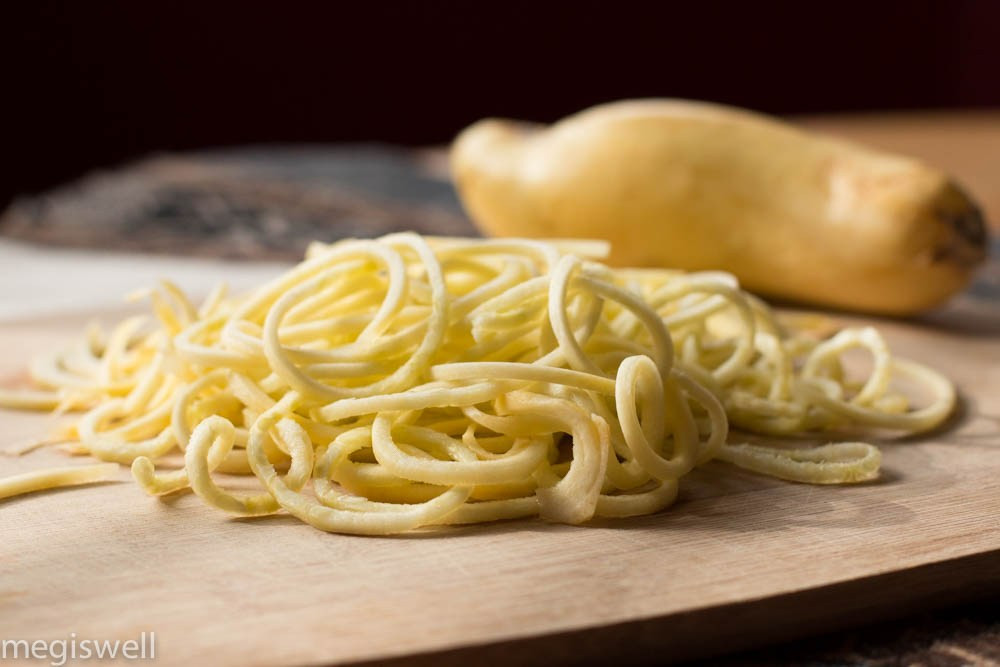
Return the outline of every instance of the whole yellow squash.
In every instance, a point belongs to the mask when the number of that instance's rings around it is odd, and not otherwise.
[[[964,286],[986,253],[987,236],[981,211],[945,173],[917,161],[799,130],[786,123],[739,109],[681,100],[646,100],[612,103],[580,112],[549,127],[496,119],[480,121],[459,134],[450,153],[453,176],[465,208],[483,231],[498,236],[585,237],[612,241],[612,262],[620,265],[674,267],[688,270],[725,269],[735,274],[746,288],[773,297],[874,313],[909,314],[938,305]]]

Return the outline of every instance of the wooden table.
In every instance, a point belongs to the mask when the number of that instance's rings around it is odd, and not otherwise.
[[[915,603],[938,605],[992,593],[1000,581],[998,456],[1000,435],[990,415],[1000,414],[1000,309],[996,302],[971,297],[918,322],[880,322],[898,349],[949,370],[975,402],[950,429],[915,442],[887,446],[887,483],[846,489],[816,489],[729,472],[721,488],[711,475],[694,475],[679,506],[661,515],[582,528],[520,522],[448,531],[441,536],[377,540],[328,536],[282,518],[256,522],[228,521],[187,495],[162,504],[121,483],[19,499],[1,507],[0,542],[0,637],[69,632],[128,637],[144,629],[160,630],[161,661],[174,665],[200,659],[247,664],[396,658],[407,663],[456,664],[480,660],[535,662],[623,658],[638,662],[705,656],[907,613]],[[387,149],[247,151],[159,159],[61,191],[43,201],[20,201],[0,226],[14,236],[95,246],[112,239],[126,249],[173,250],[184,247],[244,257],[289,258],[308,237],[361,229],[469,230],[442,176],[440,153],[402,153]],[[995,226],[1000,216],[1000,114],[803,119],[808,126],[906,151],[951,168],[981,200]],[[909,622],[887,639],[856,632],[730,659],[766,663],[781,659],[859,664],[887,650],[924,665],[999,660],[996,644],[1000,615],[980,606],[956,608],[947,623]],[[84,318],[77,316],[9,318],[0,331],[2,377],[16,375],[25,355],[63,340]],[[2,415],[4,439],[29,437],[45,425],[35,417]],[[61,460],[52,452],[11,462],[6,469],[27,469]],[[66,258],[41,258],[43,268],[59,271]],[[982,280],[998,280],[996,262]]]

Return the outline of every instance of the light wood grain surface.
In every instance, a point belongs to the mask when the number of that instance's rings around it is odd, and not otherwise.
[[[882,323],[898,351],[947,370],[963,389],[964,414],[945,432],[885,445],[885,472],[880,483],[840,488],[806,486],[764,479],[713,463],[686,480],[677,506],[656,516],[576,527],[524,521],[434,531],[396,538],[361,538],[323,534],[286,516],[238,521],[206,507],[190,493],[164,501],[145,497],[122,470],[121,482],[17,498],[0,505],[0,637],[57,638],[68,636],[126,638],[155,630],[159,663],[255,664],[345,662],[431,653],[436,663],[471,646],[486,646],[501,656],[565,658],[583,644],[594,658],[617,650],[662,650],[665,658],[700,655],[890,612],[897,607],[1000,582],[1000,455],[1000,343],[994,336],[972,336],[924,326]],[[7,380],[17,377],[26,356],[63,341],[83,322],[73,319],[25,320],[0,329],[0,366]],[[37,436],[52,426],[50,418],[3,413],[2,445]],[[7,473],[67,463],[57,452],[42,452],[0,463]],[[739,615],[739,625],[718,625],[730,613]]]
[[[324,534],[285,516],[239,521],[206,507],[190,493],[160,501],[144,496],[121,471],[120,482],[26,496],[0,503],[0,639],[130,638],[156,631],[158,663],[241,665],[352,663],[396,658],[423,664],[539,664],[581,659],[667,660],[713,655],[748,646],[901,614],[914,607],[994,592],[1000,583],[1000,308],[994,283],[1000,269],[994,261],[977,287],[949,307],[915,322],[877,321],[897,351],[945,370],[961,388],[963,408],[946,430],[884,444],[884,475],[878,483],[839,488],[806,486],[764,479],[715,462],[685,479],[677,505],[655,516],[574,527],[527,521],[430,531],[398,538],[360,538]],[[907,133],[904,124],[870,128],[863,119],[833,125],[826,119],[807,121],[830,131],[917,154],[937,163],[962,146],[953,168],[984,201],[994,221],[1000,218],[999,149],[985,138],[997,136],[996,114],[978,122],[982,133],[966,136],[967,121],[954,121],[950,140],[928,138],[926,123]],[[65,342],[86,320],[81,314],[56,317],[25,316],[0,323],[0,383],[17,383],[29,355]],[[37,437],[53,428],[52,418],[0,411],[0,448]],[[0,457],[0,475],[68,463],[65,455],[45,449],[21,458]]]

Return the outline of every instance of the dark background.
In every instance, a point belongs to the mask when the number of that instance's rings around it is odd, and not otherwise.
[[[26,3],[0,19],[4,168],[0,185],[0,209],[15,195],[44,189],[98,167],[111,165],[154,151],[261,142],[376,141],[418,145],[447,142],[463,126],[485,115],[499,115],[550,121],[594,103],[625,97],[670,96],[706,99],[782,114],[868,110],[1000,106],[1000,3],[991,0],[884,2],[852,0],[836,2],[443,2],[153,2]]]

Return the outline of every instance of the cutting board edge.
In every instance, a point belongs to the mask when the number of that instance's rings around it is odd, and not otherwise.
[[[980,600],[1000,592],[1000,548],[829,584],[720,605],[702,607],[604,625],[583,626],[573,629],[448,647],[417,653],[367,658],[338,664],[348,667],[466,667],[470,664],[487,665],[517,665],[601,664],[624,660],[659,664],[720,657],[727,654],[849,629],[860,625],[890,621],[913,613],[915,604],[929,610]],[[859,593],[872,585],[891,592],[875,603],[867,604]],[[981,569],[979,580],[971,583],[957,575],[971,569]],[[773,623],[773,618],[795,618],[794,625]]]

